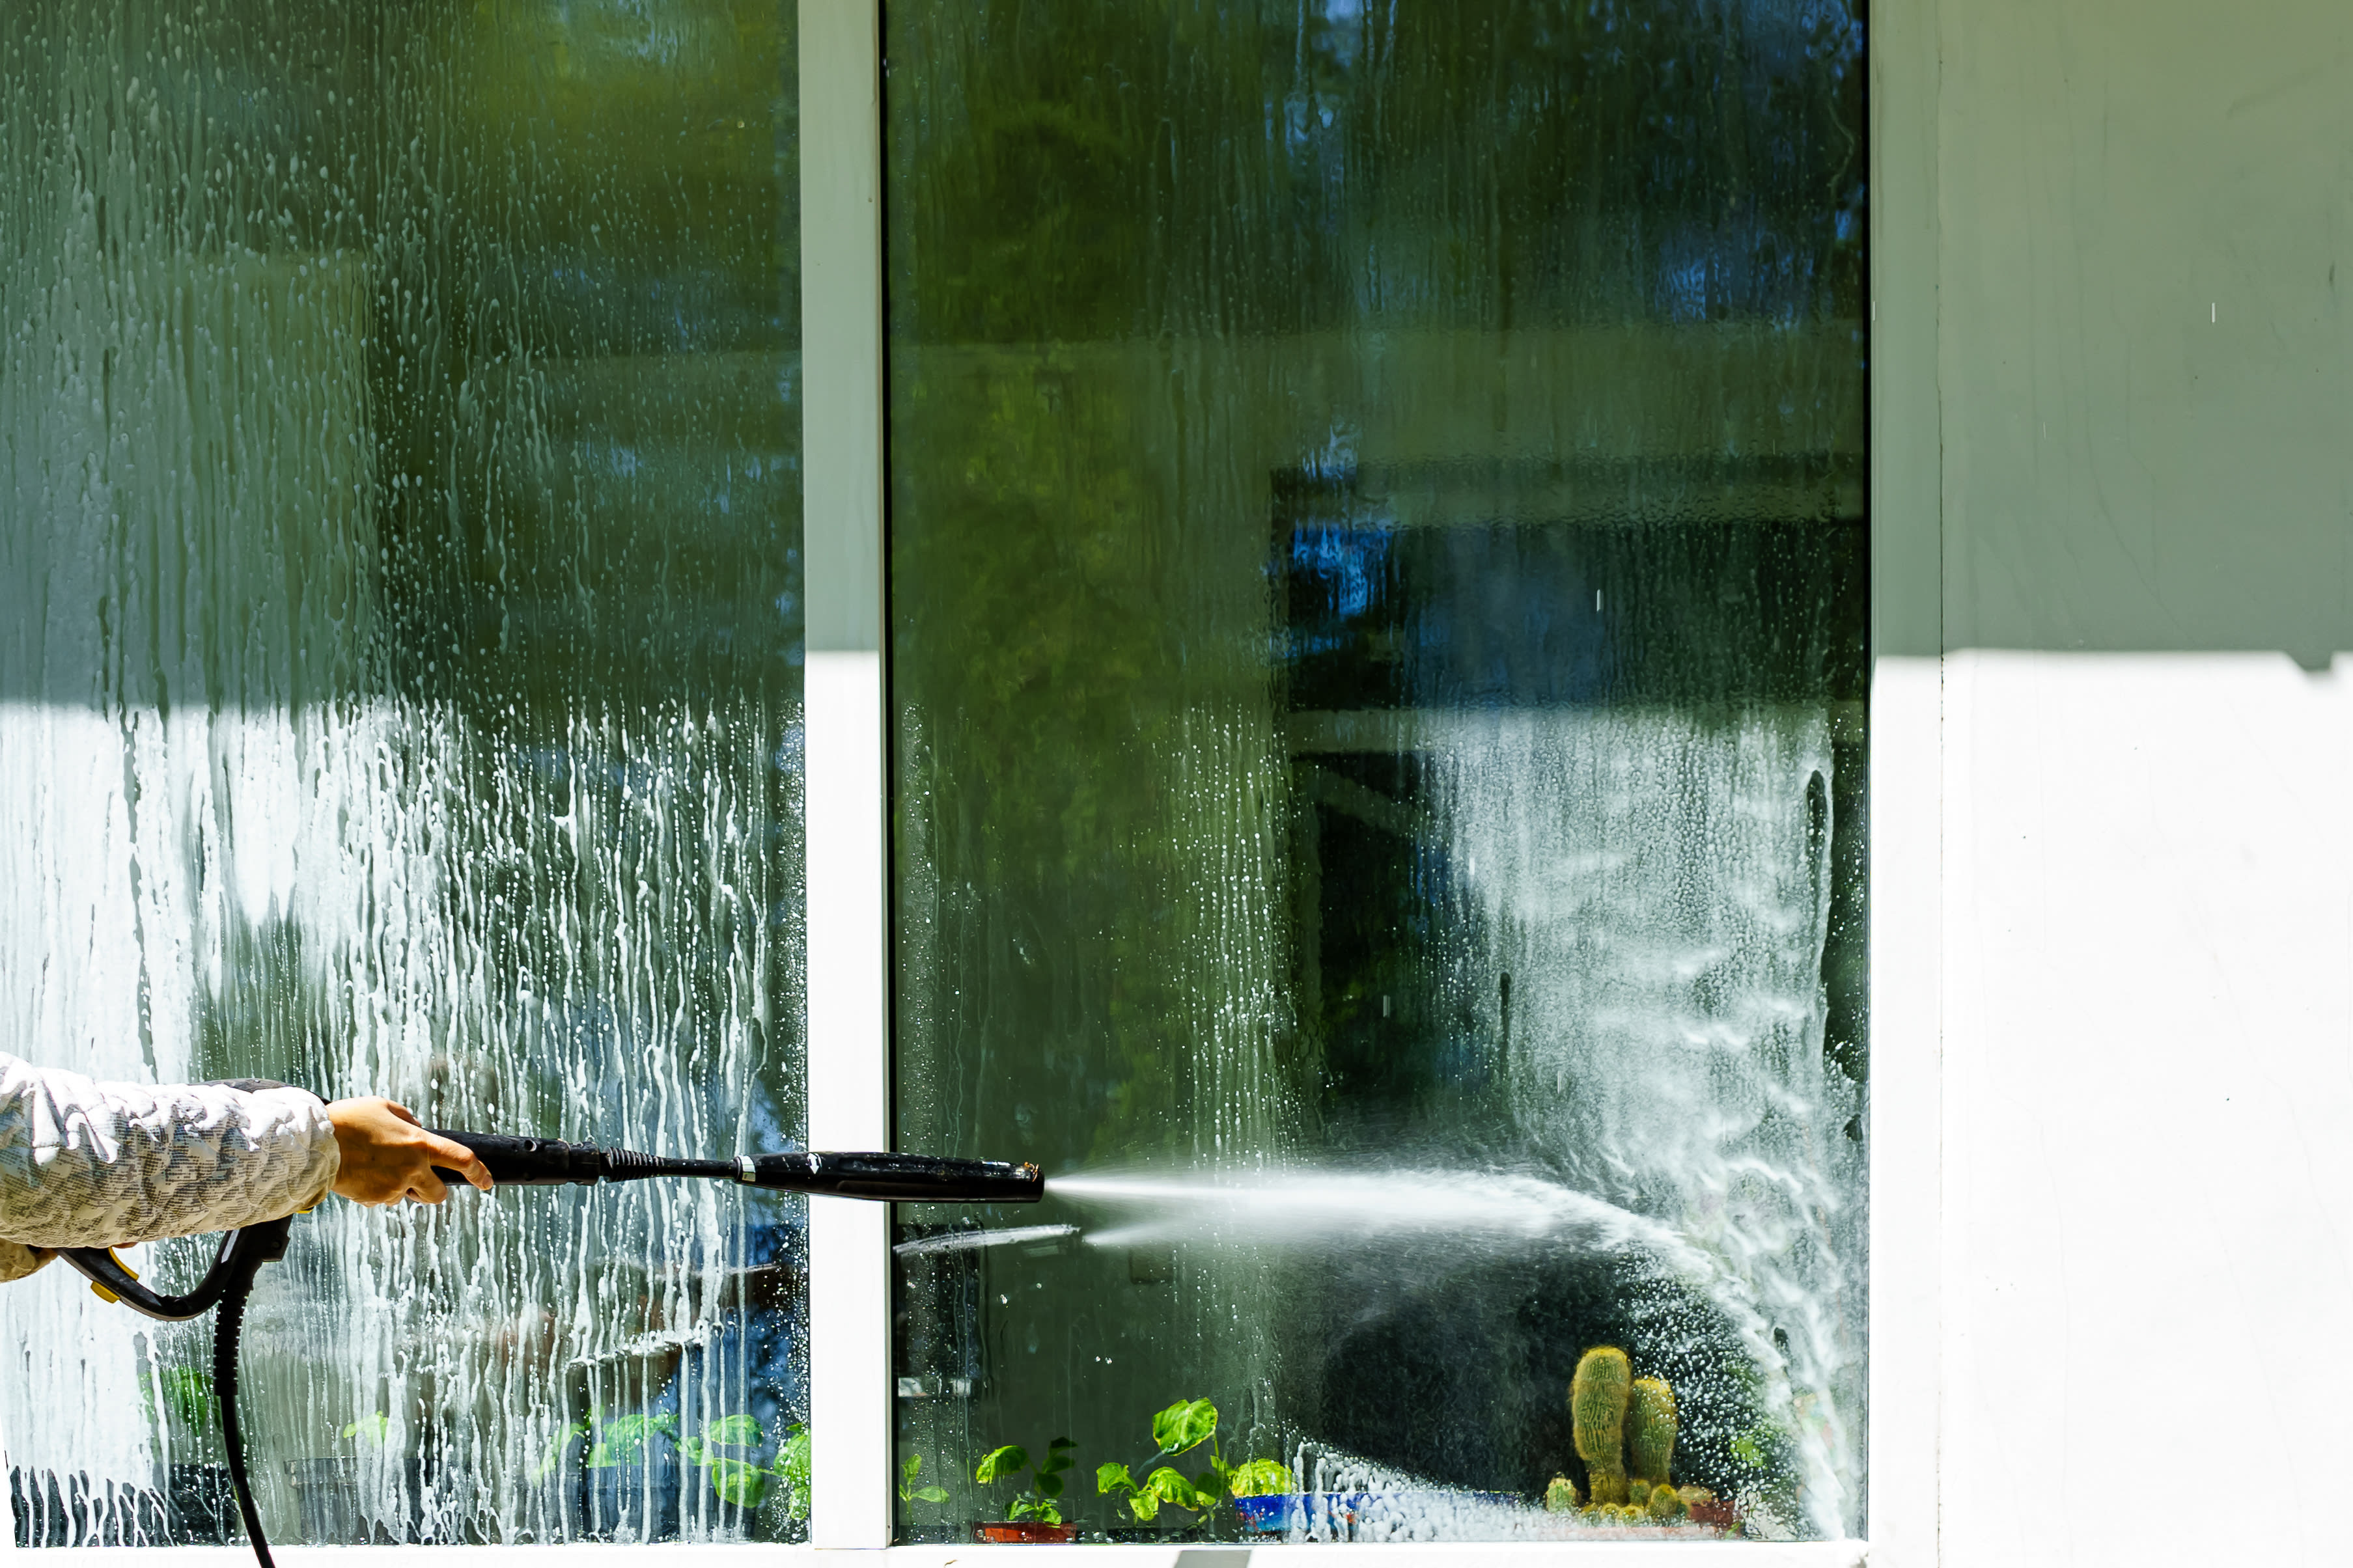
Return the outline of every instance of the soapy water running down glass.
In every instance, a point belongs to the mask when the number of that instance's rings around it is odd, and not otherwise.
[[[128,1080],[269,1077],[335,1096],[382,1092],[437,1124],[684,1152],[787,1147],[802,1131],[796,7],[715,0],[636,5],[428,1],[392,7],[30,0],[0,9],[0,228],[21,238],[0,261],[0,1035],[23,1057]],[[789,1538],[807,1531],[791,1461],[805,1397],[804,1203],[651,1184],[373,1213],[332,1204],[297,1222],[290,1258],[265,1273],[247,1326],[243,1410],[267,1531],[280,1543]],[[34,1544],[216,1542],[236,1536],[210,1397],[206,1325],[151,1325],[53,1270],[0,1291],[0,1417],[17,1539]],[[192,1282],[212,1242],[145,1247],[132,1262],[165,1289]]]

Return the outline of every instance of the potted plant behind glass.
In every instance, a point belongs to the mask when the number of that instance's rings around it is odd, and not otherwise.
[[[949,1494],[945,1489],[935,1485],[919,1485],[923,1460],[920,1453],[910,1455],[902,1466],[898,1492],[901,1501],[911,1504],[919,1501],[934,1504],[948,1501]]]
[[[1228,1496],[1240,1500],[1289,1493],[1293,1481],[1290,1470],[1274,1460],[1259,1459],[1231,1466],[1223,1460],[1216,1438],[1219,1414],[1208,1398],[1180,1400],[1153,1415],[1151,1429],[1157,1451],[1142,1463],[1150,1469],[1140,1482],[1127,1465],[1112,1462],[1098,1467],[1098,1493],[1121,1497],[1137,1525],[1155,1526],[1163,1504],[1207,1515]],[[1162,1459],[1178,1458],[1208,1443],[1208,1468],[1190,1479]],[[1261,1528],[1246,1513],[1245,1524]]]
[[[807,1517],[808,1440],[805,1425],[788,1426],[772,1462],[758,1457],[768,1437],[754,1416],[740,1411],[706,1421],[700,1435],[681,1433],[675,1414],[636,1414],[605,1417],[592,1411],[589,1420],[565,1428],[565,1448],[549,1452],[538,1467],[543,1480],[561,1465],[575,1439],[586,1442],[579,1510],[591,1536],[644,1542],[691,1534],[725,1539],[744,1536],[777,1481],[787,1522],[797,1522]],[[711,1487],[706,1497],[692,1477],[697,1470]]]
[[[997,1542],[1066,1543],[1076,1539],[1077,1526],[1065,1521],[1059,1502],[1063,1488],[1062,1473],[1071,1467],[1072,1439],[1058,1436],[1050,1443],[1045,1459],[1033,1464],[1026,1450],[1016,1445],[1004,1446],[985,1456],[975,1470],[975,1479],[984,1484],[1013,1479],[1027,1472],[1030,1480],[1015,1496],[1003,1521],[976,1523],[976,1540]]]

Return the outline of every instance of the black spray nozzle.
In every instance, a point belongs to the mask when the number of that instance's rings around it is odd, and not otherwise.
[[[1035,1203],[1043,1196],[1044,1177],[1037,1165],[888,1152],[807,1152],[746,1157],[739,1161],[738,1179],[766,1190],[803,1192],[882,1201],[946,1203]]]
[[[742,1156],[730,1160],[675,1159],[563,1141],[433,1130],[475,1152],[497,1185],[590,1184],[664,1176],[733,1180],[766,1190],[797,1192],[881,1201],[957,1203],[1035,1203],[1043,1195],[1043,1177],[1036,1165],[886,1152],[807,1152]],[[446,1183],[463,1183],[454,1171],[436,1168]]]

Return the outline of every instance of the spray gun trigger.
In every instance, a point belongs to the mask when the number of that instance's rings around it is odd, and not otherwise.
[[[93,1280],[89,1283],[92,1293],[109,1304],[119,1304],[121,1299],[116,1293]],[[123,1262],[112,1248],[105,1249],[108,1258],[129,1277],[134,1280],[140,1278],[138,1272]]]

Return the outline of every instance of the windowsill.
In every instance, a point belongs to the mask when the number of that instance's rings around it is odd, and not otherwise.
[[[1498,1568],[1537,1568],[1540,1564],[1572,1563],[1577,1568],[1651,1568],[1662,1562],[1721,1563],[1746,1568],[1859,1568],[1868,1558],[1868,1542],[1847,1541],[1804,1543],[1629,1542],[1579,1543],[1488,1542],[1138,1545],[1076,1544],[1042,1555],[1061,1568],[1115,1563],[1136,1568],[1309,1568],[1323,1563],[1377,1563],[1390,1568],[1436,1568],[1471,1559]],[[600,1544],[479,1546],[277,1547],[273,1552],[287,1568],[531,1568],[533,1563],[628,1563],[630,1568],[691,1568],[695,1565],[836,1562],[853,1554],[896,1568],[944,1568],[984,1563],[1011,1564],[1041,1553],[1039,1548],[1021,1545],[928,1544],[855,1551],[774,1544],[718,1545],[675,1542],[647,1546]],[[111,1558],[136,1556],[142,1568],[241,1568],[254,1560],[243,1546],[98,1548]],[[77,1561],[89,1555],[89,1549],[76,1549]]]

